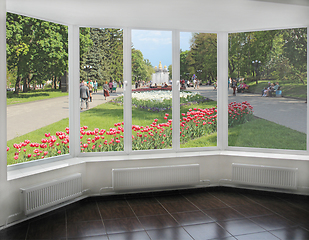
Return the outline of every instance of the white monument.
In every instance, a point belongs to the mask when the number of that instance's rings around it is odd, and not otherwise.
[[[152,85],[158,84],[157,85],[157,86],[161,86],[163,82],[163,84],[169,84],[169,73],[166,65],[165,65],[163,70],[162,66],[161,61],[159,63],[159,67],[155,66],[155,73],[152,74]]]

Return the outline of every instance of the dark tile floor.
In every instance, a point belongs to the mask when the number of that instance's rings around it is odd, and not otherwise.
[[[27,240],[34,239],[73,240],[125,240],[163,239],[161,240],[223,239],[230,240],[235,239],[244,240],[265,239],[269,240],[276,239],[292,240],[309,239],[309,197],[293,195],[245,190],[220,187],[212,188],[141,194],[137,194],[108,197],[97,197],[89,198],[0,231],[0,240],[18,239]]]

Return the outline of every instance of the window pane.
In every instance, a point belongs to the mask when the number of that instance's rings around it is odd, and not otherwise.
[[[66,26],[10,13],[7,13],[7,141],[7,161],[8,165],[66,154],[69,152],[68,92],[67,83],[68,57],[68,30]]]
[[[241,33],[229,34],[229,79],[230,83],[229,94],[229,146],[279,149],[306,150],[307,80],[307,29],[303,28]]]
[[[95,152],[120,151],[124,151],[123,134],[123,87],[123,29],[101,28],[81,28],[80,31],[81,44],[80,49],[81,56],[80,69],[80,110],[80,122],[81,126],[80,131],[80,141],[81,152]]]
[[[181,119],[180,128],[180,147],[185,148],[217,146],[217,98],[216,89],[217,67],[217,38],[216,34],[202,33],[194,33],[182,32],[180,35],[180,77],[181,81],[180,104]]]
[[[132,118],[132,150],[166,149],[172,147],[172,88],[171,75],[172,53],[172,35],[170,31],[155,31],[133,30],[132,33]]]

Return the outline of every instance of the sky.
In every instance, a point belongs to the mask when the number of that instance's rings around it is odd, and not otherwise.
[[[144,59],[149,59],[149,60],[153,66],[158,66],[160,61],[163,67],[166,65],[167,67],[172,64],[172,32],[170,31],[141,30],[132,30],[132,43],[135,49],[139,50],[143,53]],[[189,50],[190,46],[190,41],[192,34],[190,33],[180,32],[180,47],[183,51],[185,50]]]

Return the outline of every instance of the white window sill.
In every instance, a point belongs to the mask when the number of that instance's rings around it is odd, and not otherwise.
[[[207,156],[227,156],[236,157],[234,156],[242,157],[266,159],[282,159],[286,160],[309,161],[309,155],[306,155],[304,151],[303,154],[297,154],[293,153],[289,154],[283,153],[264,152],[232,150],[224,151],[214,150],[212,151],[188,152],[181,152],[177,153],[173,152],[159,153],[155,153],[149,154],[141,153],[129,155],[103,155],[93,156],[93,154],[82,156],[83,157],[70,158],[67,156],[58,160],[52,159],[44,161],[38,161],[34,163],[25,163],[18,166],[8,166],[7,177],[8,181],[14,180],[42,173],[76,165],[80,164],[96,162],[124,161],[128,160],[132,161],[137,160],[163,159],[172,159],[189,157],[190,158],[194,157]]]

